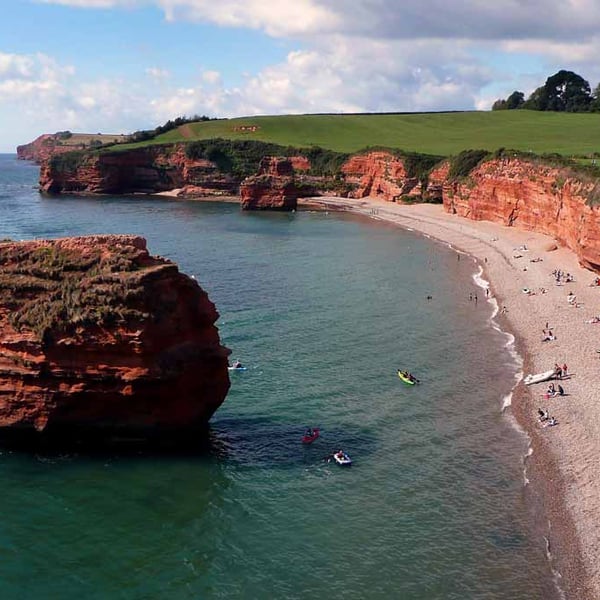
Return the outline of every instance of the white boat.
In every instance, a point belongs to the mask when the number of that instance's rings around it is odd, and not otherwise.
[[[546,381],[554,378],[557,372],[553,369],[551,370],[537,374],[532,374],[525,376],[524,381],[525,385],[529,385]]]
[[[348,455],[344,452],[336,452],[338,453],[334,453],[333,458],[338,465],[343,466],[350,466],[352,463],[352,461]]]

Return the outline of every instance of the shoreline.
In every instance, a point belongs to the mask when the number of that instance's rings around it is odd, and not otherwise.
[[[594,339],[600,331],[600,324],[584,323],[599,312],[600,287],[589,287],[596,274],[579,266],[575,253],[566,248],[560,248],[550,236],[485,221],[474,221],[445,212],[442,206],[426,204],[400,205],[374,199],[351,199],[332,197],[320,197],[300,201],[298,209],[344,211],[388,222],[425,235],[473,258],[482,269],[481,277],[488,282],[491,297],[497,300],[499,311],[493,318],[503,331],[514,336],[514,350],[522,357],[524,374],[543,372],[566,362],[572,375],[562,383],[568,396],[548,399],[541,398],[549,383],[542,383],[526,387],[521,380],[513,389],[511,406],[507,407],[530,440],[530,452],[524,459],[524,469],[531,484],[524,483],[524,491],[534,527],[543,537],[550,566],[561,596],[581,600],[600,598],[600,524],[595,516],[600,508],[600,481],[595,480],[600,456],[600,423],[595,422],[597,413],[594,386],[599,360]],[[543,428],[537,419],[537,407],[547,408],[559,421],[557,427]],[[556,269],[573,274],[575,282],[557,286],[551,273]],[[542,332],[547,322],[556,337],[554,341],[542,342]],[[568,291],[575,293],[579,307],[567,304]]]

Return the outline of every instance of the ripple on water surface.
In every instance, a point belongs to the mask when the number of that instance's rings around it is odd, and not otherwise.
[[[551,598],[553,593],[543,545],[532,537],[524,504],[522,462],[528,443],[501,412],[503,398],[510,393],[519,364],[506,347],[506,336],[490,325],[491,305],[467,301],[469,291],[475,291],[474,265],[443,246],[392,227],[333,214],[245,215],[236,206],[137,198],[40,198],[32,189],[37,171],[0,155],[0,237],[24,238],[109,232],[144,234],[152,252],[174,259],[184,271],[195,275],[220,310],[220,336],[249,370],[233,374],[229,398],[212,420],[210,449],[195,456],[79,456],[39,457],[10,453],[0,455],[2,478],[0,541],[0,596],[7,597],[106,598],[302,598],[511,599]],[[346,470],[322,458],[342,446],[355,462]],[[320,426],[322,437],[306,448],[300,441],[305,426]],[[410,368],[423,384],[407,387],[395,375],[398,368]]]

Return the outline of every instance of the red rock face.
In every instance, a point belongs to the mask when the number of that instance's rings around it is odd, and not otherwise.
[[[598,185],[595,181],[586,182],[572,176],[566,169],[542,165],[518,159],[504,158],[482,163],[466,179],[459,182],[447,182],[444,186],[444,205],[447,211],[476,220],[488,220],[550,235],[574,251],[584,265],[596,271],[600,270],[600,208],[588,206],[588,200],[594,193]]]
[[[237,193],[238,181],[233,176],[220,172],[214,163],[201,159],[187,159],[183,145],[153,146],[119,152],[87,153],[78,157],[73,155],[73,160],[50,159],[42,163],[40,174],[40,190],[49,193],[78,193],[101,194],[149,193],[161,192],[188,186],[195,189],[197,194],[216,195],[229,195]]]
[[[375,197],[394,202],[400,200],[402,196],[408,195],[416,189],[419,183],[416,178],[408,178],[403,161],[387,152],[373,152],[366,154],[356,155],[351,158],[341,167],[347,182],[355,184],[356,188],[349,196],[354,198]]]
[[[63,146],[59,144],[60,138],[55,134],[43,134],[28,144],[17,146],[17,158],[23,160],[30,160],[39,163],[49,159],[53,155],[72,151],[75,149],[71,146]]]
[[[229,388],[227,365],[228,350],[221,346],[215,322],[219,314],[197,282],[178,271],[177,266],[166,259],[149,256],[144,238],[129,236],[92,236],[49,241],[0,243],[0,434],[66,437],[123,435],[144,437],[184,436],[199,431],[223,401]]]
[[[266,157],[261,160],[258,174],[245,179],[240,186],[241,206],[243,210],[295,210],[297,205],[298,191],[294,181],[294,170],[291,159],[277,157]]]

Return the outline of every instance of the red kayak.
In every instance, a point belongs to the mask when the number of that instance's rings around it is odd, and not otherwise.
[[[312,428],[312,435],[305,434],[302,439],[302,443],[307,444],[309,444],[313,442],[318,438],[320,434],[320,430],[318,428],[314,428],[313,430]]]

